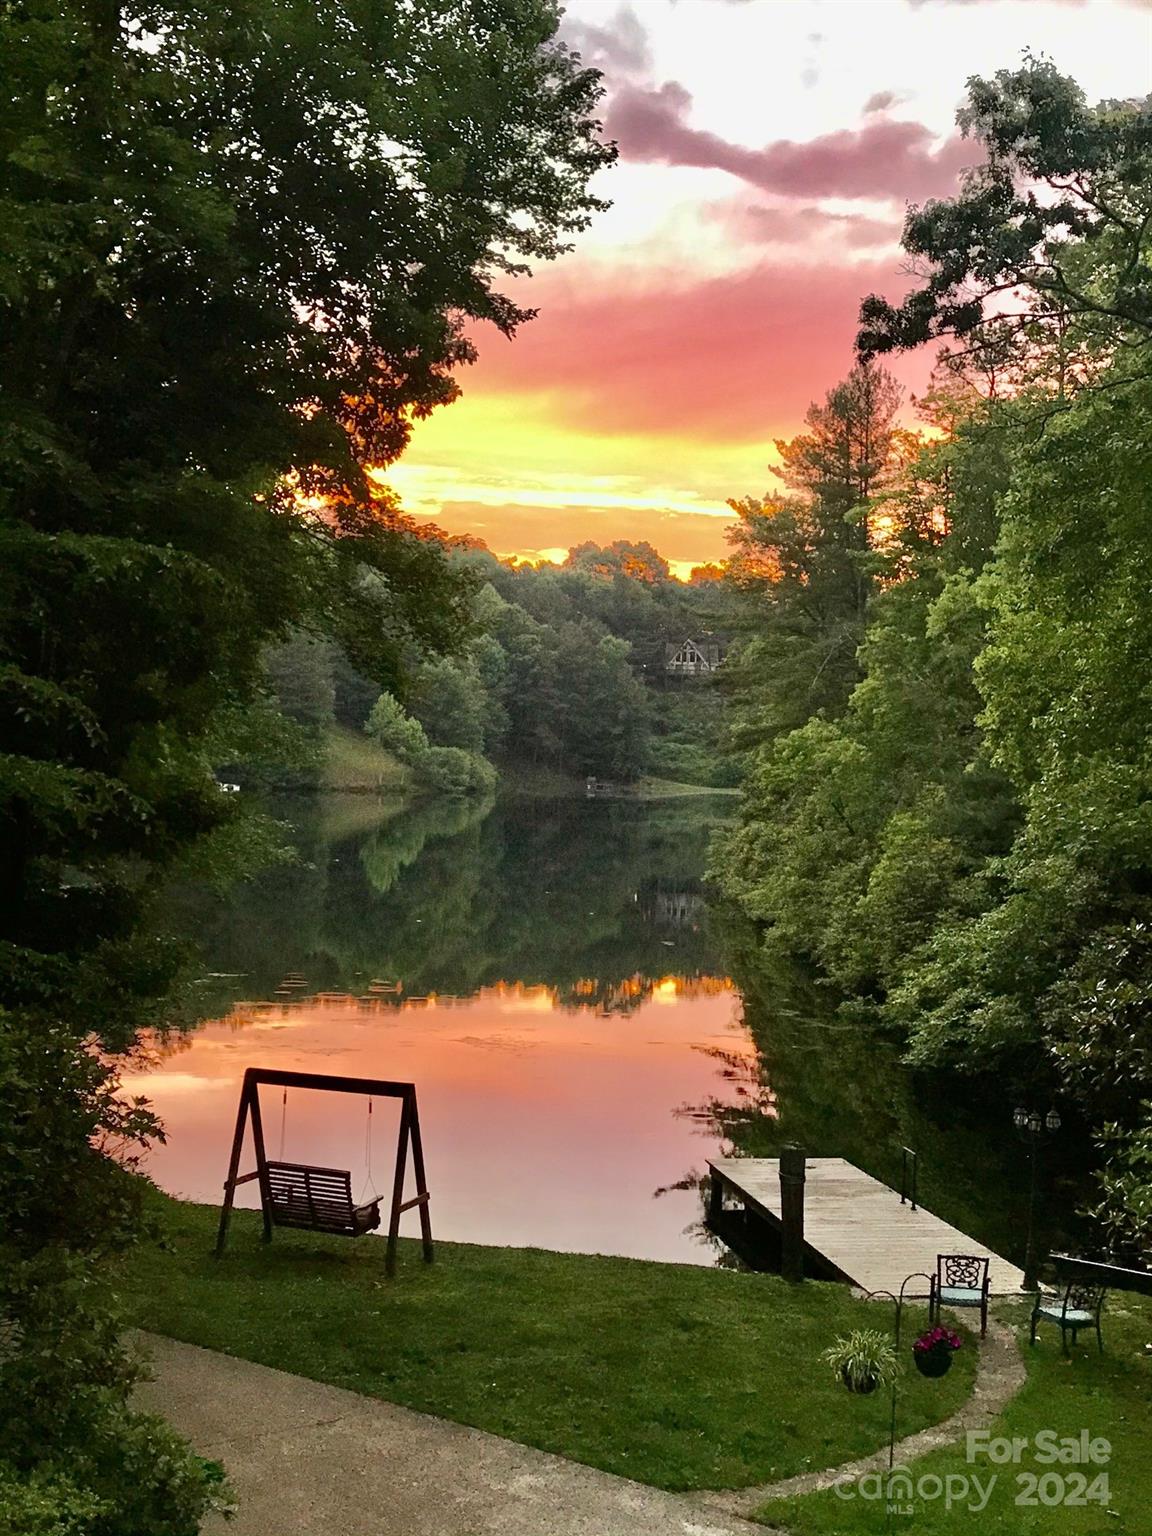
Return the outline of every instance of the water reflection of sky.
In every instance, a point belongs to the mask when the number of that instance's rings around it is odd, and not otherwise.
[[[513,984],[484,987],[472,998],[399,999],[376,989],[361,997],[293,990],[267,1003],[237,1002],[230,1014],[163,1048],[153,1070],[128,1075],[125,1086],[147,1093],[165,1121],[169,1141],[153,1153],[149,1170],[165,1190],[193,1200],[219,1201],[243,1070],[252,1066],[411,1080],[417,1084],[435,1232],[446,1239],[711,1263],[715,1252],[691,1232],[701,1213],[694,1189],[665,1189],[703,1166],[722,1145],[711,1123],[678,1111],[705,1101],[728,1102],[735,1091],[712,1052],[751,1057],[738,997],[726,979],[673,977],[554,987]],[[351,1168],[357,1196],[365,1177],[365,1109],[361,1100],[289,1090],[283,1152],[291,1160]],[[398,1111],[386,1102],[373,1108],[372,1173],[378,1190],[389,1188]],[[281,1090],[267,1089],[263,1099],[268,1154],[281,1152]],[[240,1190],[241,1203],[256,1204],[253,1186]],[[413,1212],[402,1230],[416,1230]]]

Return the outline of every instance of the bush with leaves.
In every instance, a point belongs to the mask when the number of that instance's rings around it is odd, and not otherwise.
[[[420,722],[410,717],[395,697],[384,691],[371,710],[364,728],[366,734],[385,751],[392,753],[404,762],[411,764],[426,754],[429,746],[428,739]]]
[[[495,787],[498,777],[496,769],[480,756],[456,747],[432,747],[415,760],[414,765],[416,787],[432,793],[455,797],[490,793]]]

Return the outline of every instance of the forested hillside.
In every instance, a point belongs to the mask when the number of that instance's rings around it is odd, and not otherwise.
[[[437,788],[484,787],[485,774],[470,777],[462,756],[509,767],[543,768],[579,779],[589,775],[627,784],[645,772],[704,785],[734,783],[735,769],[723,752],[723,700],[714,675],[681,678],[667,672],[668,650],[712,633],[716,623],[717,583],[707,574],[688,584],[671,578],[667,564],[650,545],[617,541],[605,547],[590,543],[572,549],[564,565],[512,566],[470,541],[449,547],[450,566],[468,584],[469,600],[457,648],[449,655],[429,656],[413,644],[406,649],[402,677],[381,700],[381,687],[356,670],[335,638],[300,632],[266,655],[269,682],[282,712],[317,737],[333,725],[367,733],[389,752],[414,765],[415,780]]]
[[[900,306],[865,301],[858,367],[809,413],[806,433],[781,446],[784,493],[737,501],[729,588],[742,638],[730,663],[738,739],[752,752],[739,828],[714,851],[715,874],[774,946],[812,961],[861,1020],[871,1016],[904,1035],[912,1062],[961,1083],[992,1073],[1087,1120],[1103,1155],[1099,1223],[1114,1250],[1132,1255],[1152,1243],[1152,522],[1152,121],[1146,104],[1106,103],[1095,109],[1049,65],[1031,60],[1020,70],[973,82],[961,123],[988,155],[957,198],[910,211],[903,240],[922,283]],[[897,427],[898,390],[875,356],[936,339],[944,344],[932,390],[918,404],[919,434]]]

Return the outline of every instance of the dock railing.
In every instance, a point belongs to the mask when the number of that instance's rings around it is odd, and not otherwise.
[[[902,1158],[901,1165],[900,1204],[910,1203],[912,1211],[917,1211],[918,1177],[918,1155],[916,1151],[904,1145],[901,1149]]]

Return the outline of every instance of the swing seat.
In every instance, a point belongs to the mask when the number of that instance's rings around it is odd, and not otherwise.
[[[378,1228],[381,1220],[378,1197],[363,1205],[353,1204],[350,1171],[268,1160],[265,1165],[267,1178],[266,1212],[273,1225],[357,1237]]]

